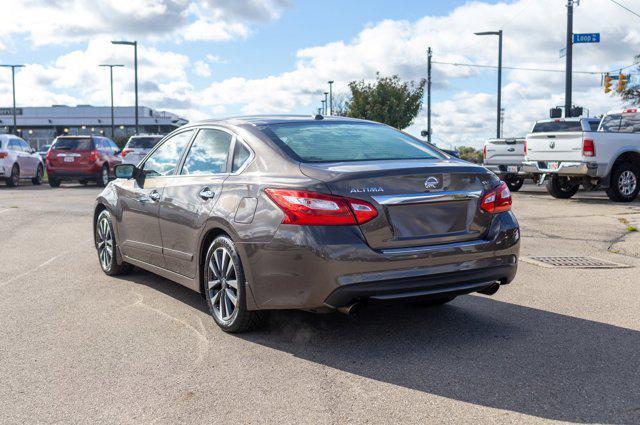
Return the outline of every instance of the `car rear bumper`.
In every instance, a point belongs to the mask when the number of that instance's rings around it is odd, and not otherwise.
[[[268,243],[250,243],[240,244],[247,280],[257,308],[268,309],[301,308],[311,309],[340,307],[361,299],[399,299],[419,297],[438,297],[479,291],[498,282],[505,284],[511,282],[516,273],[520,239],[518,224],[511,212],[496,215],[484,239],[449,244],[400,249],[374,250],[368,247],[357,227],[325,227],[281,226],[273,240]]]
[[[100,171],[99,167],[91,166],[93,167],[87,168],[67,169],[55,168],[47,167],[47,173],[49,178],[53,177],[60,180],[88,179],[96,179]]]
[[[511,176],[515,175],[520,176],[527,176],[528,174],[524,169],[522,163],[518,163],[516,164],[499,164],[501,165],[484,164],[483,166],[499,176]]]
[[[524,169],[527,173],[546,174],[552,174],[597,177],[599,167],[597,162],[584,162],[562,161],[557,162],[557,168],[553,168],[551,164],[555,164],[556,162],[548,161],[527,161],[522,164]]]

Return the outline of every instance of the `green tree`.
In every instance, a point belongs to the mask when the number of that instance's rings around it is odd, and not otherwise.
[[[344,110],[340,111],[349,117],[365,119],[381,122],[402,130],[411,125],[421,108],[426,80],[404,82],[396,75],[389,77],[382,77],[377,73],[375,82],[369,83],[362,80],[349,83],[351,94],[350,98],[345,104]]]
[[[483,163],[483,155],[482,151],[476,150],[475,148],[468,146],[459,146],[457,150],[461,159],[474,163]]]

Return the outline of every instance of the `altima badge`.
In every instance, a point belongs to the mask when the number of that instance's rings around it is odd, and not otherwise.
[[[352,188],[349,193],[371,193],[384,192],[384,189],[380,187],[367,187],[363,188]]]

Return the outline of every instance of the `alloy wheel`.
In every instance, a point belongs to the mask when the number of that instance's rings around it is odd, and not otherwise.
[[[238,284],[236,266],[230,253],[225,247],[219,247],[213,253],[209,261],[208,268],[207,284],[208,292],[215,315],[218,320],[225,322],[231,321],[234,315],[237,311],[238,295]]]
[[[111,230],[111,226],[109,221],[106,217],[100,218],[97,228],[97,245],[100,262],[103,270],[109,270],[113,259],[113,234]]]
[[[102,172],[102,181],[105,186],[109,183],[108,169],[107,167],[103,167]]]
[[[618,179],[618,188],[621,194],[625,196],[629,196],[636,190],[637,184],[637,178],[635,174],[630,170],[626,170],[621,173]]]

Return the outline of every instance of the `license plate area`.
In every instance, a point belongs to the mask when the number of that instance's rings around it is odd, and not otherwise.
[[[393,229],[394,237],[399,239],[414,238],[428,238],[453,234],[457,234],[468,231],[470,207],[473,202],[465,200],[439,203],[429,203],[388,206],[388,216]]]
[[[64,162],[69,163],[73,163],[75,160],[75,158],[71,156],[65,156],[64,158]]]
[[[507,172],[513,173],[517,173],[518,171],[518,166],[507,166]]]
[[[559,162],[548,162],[547,165],[548,169],[553,170],[557,170],[559,167]]]

